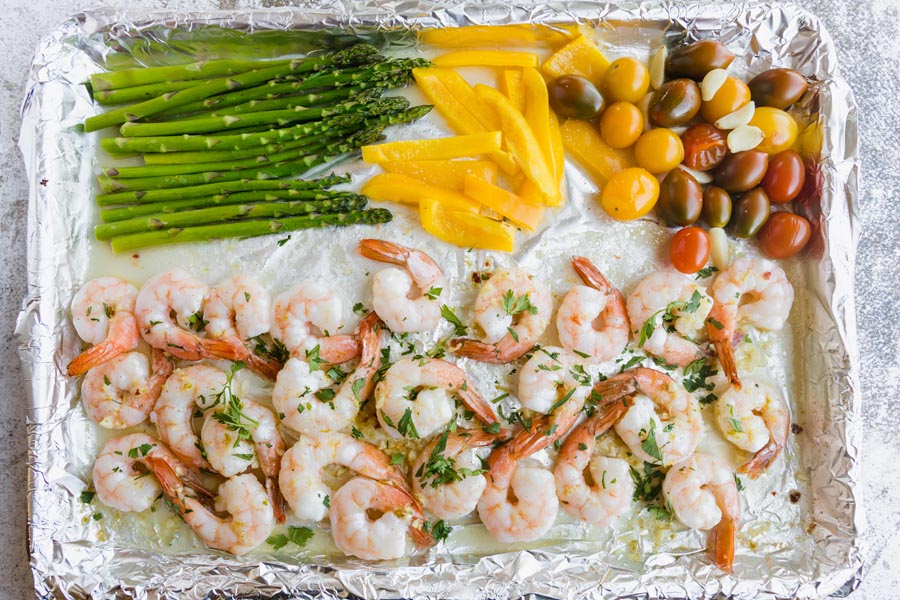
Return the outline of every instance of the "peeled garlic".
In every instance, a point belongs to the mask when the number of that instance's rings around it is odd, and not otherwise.
[[[643,132],[649,131],[652,127],[649,115],[649,106],[653,96],[653,92],[648,92],[636,105],[640,111],[643,119]]]
[[[722,117],[715,122],[715,126],[720,129],[730,130],[748,124],[753,117],[755,110],[755,102],[751,101],[749,103],[731,113]]]
[[[678,167],[692,176],[698,183],[703,184],[713,183],[713,177],[709,173],[692,169],[688,167],[681,163]]]
[[[728,78],[727,72],[723,69],[713,69],[706,74],[703,79],[700,86],[701,92],[701,97],[704,102],[711,101]]]
[[[676,135],[680,137],[688,128],[688,126],[675,126],[667,128],[671,131]]]
[[[665,67],[668,55],[668,51],[666,46],[662,46],[654,54],[650,61],[649,68],[650,83],[653,89],[658,90],[663,84],[665,80]]]
[[[733,153],[754,149],[762,142],[765,136],[762,130],[758,127],[747,125],[742,125],[732,130],[727,137],[727,143],[729,150]]]
[[[715,266],[720,272],[726,270],[730,265],[731,258],[730,255],[730,245],[726,232],[721,228],[716,227],[709,230],[709,234],[711,242],[711,255]]]

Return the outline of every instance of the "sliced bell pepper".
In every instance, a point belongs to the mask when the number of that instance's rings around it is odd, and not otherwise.
[[[607,145],[603,140],[596,127],[586,121],[571,119],[564,122],[560,128],[563,144],[567,152],[577,160],[594,178],[597,185],[602,188],[608,179],[613,175],[627,168],[637,166],[632,149],[615,149]]]
[[[463,192],[464,188],[465,176],[472,175],[493,183],[497,180],[498,170],[497,165],[491,161],[481,160],[435,160],[433,161],[411,161],[382,163],[381,167],[388,172],[404,175],[434,186],[451,190]]]
[[[424,198],[431,198],[439,200],[449,209],[474,213],[479,213],[481,205],[459,192],[431,185],[405,175],[394,173],[386,173],[374,176],[362,186],[361,193],[374,200],[381,201],[390,201],[412,205],[420,204]]]
[[[523,115],[530,126],[540,147],[545,160],[557,180],[552,154],[550,137],[549,104],[548,92],[544,79],[536,69],[523,69],[522,74],[525,97],[525,108]]]
[[[419,205],[421,222],[424,229],[432,235],[448,243],[465,248],[477,248],[510,252],[514,249],[515,237],[515,229],[507,224],[481,215],[451,209],[435,198],[424,198]]]
[[[397,141],[374,145],[362,146],[362,156],[364,161],[372,163],[379,163],[391,161],[430,160],[439,160],[466,157],[500,151],[503,136],[499,130],[474,134],[432,139],[424,139]]]
[[[539,58],[536,54],[528,52],[505,51],[499,50],[461,50],[444,54],[433,59],[433,64],[439,67],[463,67],[467,66],[498,67],[537,67],[540,63]]]
[[[543,63],[541,69],[550,79],[565,75],[580,75],[590,80],[598,87],[602,85],[603,79],[610,62],[592,42],[582,35],[576,38],[561,48]]]
[[[518,69],[506,69],[500,74],[499,81],[499,88],[507,97],[510,101],[520,112],[524,112],[525,102],[525,92],[522,77],[522,70]]]
[[[484,46],[496,46],[504,48],[517,45],[524,46],[529,46],[540,43],[552,45],[562,45],[577,34],[577,28],[569,26],[551,27],[540,25],[506,25],[502,26],[470,26],[458,28],[427,29],[419,33],[419,42],[440,47],[466,48]]]
[[[469,197],[495,211],[500,215],[507,218],[514,223],[530,231],[534,231],[541,222],[544,210],[542,206],[525,202],[516,195],[481,178],[471,175],[466,175],[464,193]]]
[[[550,146],[555,175],[556,175],[558,184],[562,186],[565,174],[564,153],[564,147],[561,135],[559,121],[554,111],[550,110],[548,115],[549,121]]]

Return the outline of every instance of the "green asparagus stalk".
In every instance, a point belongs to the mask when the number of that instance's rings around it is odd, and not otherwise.
[[[216,77],[229,76],[250,71],[287,65],[290,59],[259,61],[217,60],[201,61],[183,65],[131,69],[100,73],[91,75],[91,84],[95,90],[111,90],[157,83],[166,83],[174,81],[205,79]]]
[[[130,87],[112,90],[94,90],[92,96],[94,100],[103,105],[111,105],[129,103],[146,100],[158,96],[162,93],[166,93],[183,90],[198,85],[199,81],[171,81],[173,82],[160,83]]]
[[[389,222],[393,216],[388,210],[379,208],[353,212],[294,217],[280,219],[256,220],[230,223],[179,228],[172,228],[117,237],[111,240],[111,246],[114,252],[126,252],[144,248],[188,242],[199,242],[238,237],[246,238],[277,233],[282,235],[289,232],[305,229],[329,226],[345,226],[357,224],[376,224]]]
[[[368,201],[363,195],[355,198],[340,198],[315,201],[296,201],[230,205],[204,208],[173,213],[160,213],[116,222],[97,225],[95,229],[96,239],[103,241],[119,236],[179,227],[184,227],[238,220],[247,220],[259,218],[273,218],[278,219],[289,216],[357,211],[364,209]]]
[[[195,119],[209,117],[217,117],[275,110],[294,109],[298,107],[305,107],[309,108],[327,105],[332,102],[347,99],[358,95],[362,90],[370,88],[374,91],[379,92],[384,91],[384,87],[359,85],[350,87],[330,89],[325,91],[277,97],[270,99],[257,99],[241,104],[220,109],[213,112],[196,113],[184,116],[178,116],[177,119],[182,120]],[[374,94],[366,97],[377,97],[381,94]]]
[[[331,175],[315,180],[243,180],[214,183],[190,187],[144,191],[136,191],[97,195],[97,202],[101,207],[128,204],[159,202],[249,191],[317,190],[349,182],[351,177]]]

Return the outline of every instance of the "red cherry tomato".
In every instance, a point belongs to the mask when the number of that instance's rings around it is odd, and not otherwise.
[[[761,184],[772,203],[787,203],[794,199],[801,191],[805,182],[805,168],[802,158],[795,150],[786,150],[769,158],[768,168]]]
[[[706,231],[698,227],[685,227],[677,232],[673,237],[670,246],[670,259],[675,268],[684,274],[692,274],[698,272],[708,261],[710,254],[710,239]]]

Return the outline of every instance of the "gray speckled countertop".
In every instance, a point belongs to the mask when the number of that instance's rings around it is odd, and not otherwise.
[[[858,248],[856,297],[864,399],[864,453],[862,492],[870,525],[866,534],[868,556],[863,585],[851,595],[852,600],[896,598],[900,587],[900,477],[896,476],[900,445],[900,306],[897,291],[900,287],[900,208],[896,195],[900,187],[900,104],[900,0],[803,0],[799,2],[821,18],[836,42],[842,71],[856,94],[860,119],[862,231]],[[24,385],[12,332],[25,290],[25,224],[27,189],[17,143],[20,107],[27,68],[39,39],[68,16],[97,3],[71,0],[0,0],[0,33],[3,61],[0,73],[0,255],[0,350],[4,367],[0,372],[0,507],[0,600],[32,598],[32,580],[28,567],[25,496],[26,474],[25,406]],[[240,0],[143,0],[107,0],[98,4],[115,7],[138,6],[175,9],[236,8],[251,3]],[[261,4],[291,4],[276,0]]]

